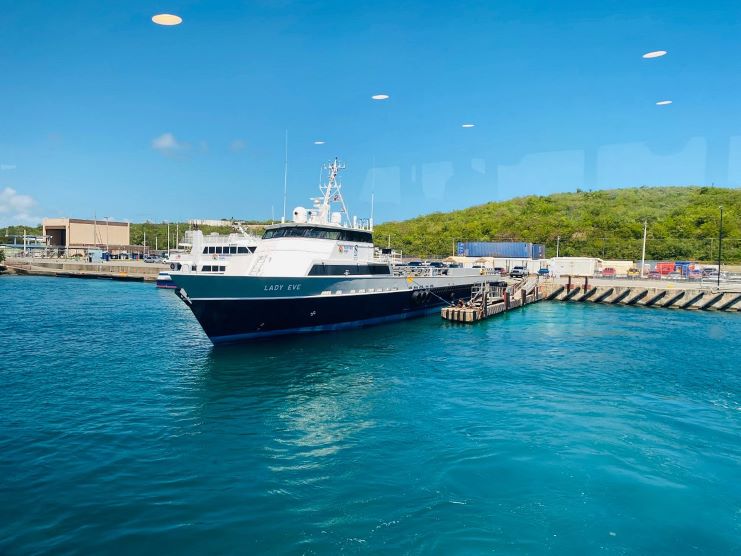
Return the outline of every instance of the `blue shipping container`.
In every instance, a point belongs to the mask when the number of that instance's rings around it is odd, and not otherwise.
[[[529,259],[533,256],[533,247],[543,247],[534,245],[526,242],[458,242],[457,247],[457,253],[459,256],[478,257],[488,257]]]
[[[545,246],[542,244],[532,244],[532,259],[545,259]]]

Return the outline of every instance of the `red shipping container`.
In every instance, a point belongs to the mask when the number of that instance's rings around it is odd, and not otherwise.
[[[665,275],[669,274],[675,271],[675,262],[658,262],[655,267],[655,271],[659,272],[660,274]]]

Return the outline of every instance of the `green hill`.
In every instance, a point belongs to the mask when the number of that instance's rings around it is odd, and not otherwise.
[[[560,235],[560,255],[565,256],[595,256],[611,259],[640,259],[644,220],[648,221],[647,259],[712,261],[717,259],[719,219],[719,206],[723,205],[723,262],[741,262],[741,189],[706,187],[641,187],[636,188],[553,194],[548,196],[527,196],[500,202],[495,202],[447,213],[435,213],[404,221],[383,223],[375,227],[376,244],[386,246],[389,237],[394,248],[403,250],[405,256],[440,257],[451,255],[456,241],[488,241],[514,240],[546,244],[546,256],[555,256],[557,239]]]

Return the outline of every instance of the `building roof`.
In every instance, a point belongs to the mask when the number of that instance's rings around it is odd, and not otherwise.
[[[68,218],[44,218],[42,224],[44,227],[55,226],[65,226],[72,223],[91,224],[114,226],[130,226],[130,223],[126,222],[101,219],[94,220],[92,219],[86,219]]]

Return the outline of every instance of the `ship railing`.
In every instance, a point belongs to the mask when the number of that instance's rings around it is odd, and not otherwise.
[[[442,276],[448,275],[450,269],[446,267],[426,267],[422,266],[418,267],[411,267],[403,265],[393,266],[393,275],[398,276],[425,277]]]
[[[373,258],[374,262],[390,263],[393,266],[398,266],[402,265],[403,261],[402,252],[393,250],[389,252],[385,253],[381,251],[381,249],[376,248]]]

